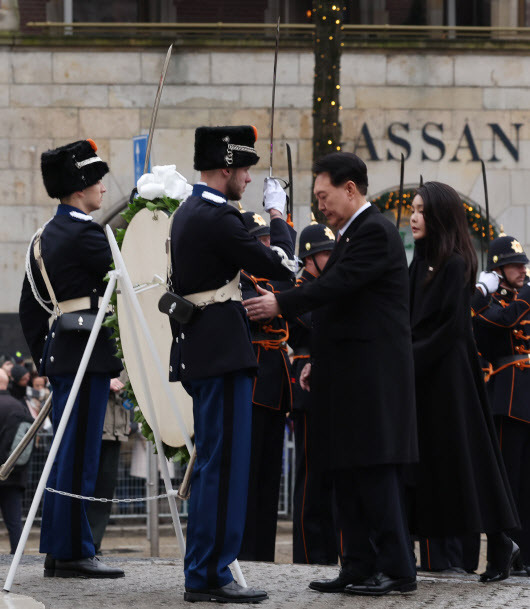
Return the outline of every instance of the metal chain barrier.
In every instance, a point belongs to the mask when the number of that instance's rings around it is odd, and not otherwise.
[[[88,497],[57,490],[47,487],[45,490],[49,492],[76,499],[86,500],[94,502],[111,503],[133,503],[138,502],[151,501],[166,498],[170,496],[178,496],[178,490],[173,490],[169,493],[152,496],[135,498],[115,499]]]

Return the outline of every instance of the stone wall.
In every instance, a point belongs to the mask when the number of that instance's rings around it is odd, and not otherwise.
[[[405,174],[406,184],[417,184],[421,172],[425,180],[436,179],[448,182],[479,205],[483,202],[480,163],[472,160],[470,138],[487,164],[492,217],[526,244],[530,244],[530,216],[527,212],[527,194],[530,190],[530,60],[523,55],[424,53],[348,51],[343,55],[341,97],[344,150],[356,150],[368,163],[371,195],[396,187],[399,179],[398,155],[408,147],[397,136],[411,146]],[[165,51],[160,50],[0,47],[0,250],[3,288],[0,292],[0,312],[14,312],[17,308],[27,242],[36,229],[52,215],[55,205],[46,195],[40,175],[40,154],[45,150],[80,138],[94,138],[101,156],[110,163],[111,174],[105,178],[107,208],[127,197],[133,185],[133,136],[147,131]],[[243,202],[245,209],[260,209],[262,180],[268,173],[268,146],[272,69],[271,50],[178,49],[173,54],[162,98],[152,153],[153,164],[173,163],[192,182],[198,177],[192,168],[194,128],[206,124],[255,124],[261,136],[257,144],[261,159]],[[279,58],[275,134],[275,174],[286,176],[285,140],[291,144],[295,169],[296,222],[299,228],[310,219],[313,55],[311,51],[283,50]],[[446,151],[441,161],[422,159],[440,157],[440,149],[424,136],[442,140]],[[512,146],[512,153],[498,132],[488,125],[497,125]],[[494,141],[497,161],[491,161]]]

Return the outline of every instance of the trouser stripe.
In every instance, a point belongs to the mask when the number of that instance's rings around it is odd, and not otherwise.
[[[91,384],[89,375],[85,375],[80,387],[78,397],[79,402],[78,415],[76,430],[76,444],[72,472],[72,492],[75,494],[83,494],[83,477],[86,442],[86,431],[88,423],[89,413]],[[71,510],[71,528],[72,550],[73,556],[82,556],[82,533],[81,528],[82,510],[84,510],[84,502],[81,500],[70,500]]]
[[[218,502],[214,548],[207,568],[207,575],[208,585],[213,587],[217,586],[218,578],[217,572],[219,559],[224,545],[224,541],[226,530],[226,523],[228,516],[228,499],[230,483],[231,459],[233,435],[234,409],[234,377],[231,375],[226,375],[224,379],[223,398],[223,431],[222,446],[219,479]]]

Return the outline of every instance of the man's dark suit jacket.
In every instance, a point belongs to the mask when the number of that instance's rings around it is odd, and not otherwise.
[[[318,461],[326,469],[335,469],[416,462],[418,456],[414,391],[414,376],[410,327],[408,271],[405,253],[398,230],[372,205],[354,220],[336,245],[322,274],[318,279],[277,295],[282,314],[290,318],[307,311],[313,310],[311,393],[318,422],[314,427],[319,435],[311,438]]]

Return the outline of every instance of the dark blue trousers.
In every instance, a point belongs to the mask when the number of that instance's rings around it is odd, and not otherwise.
[[[101,374],[85,374],[47,483],[48,487],[85,496],[93,496],[97,477],[104,419],[110,388],[110,376]],[[53,493],[45,492],[42,517],[40,553],[48,553],[58,560],[70,560],[94,556],[95,550],[92,536],[86,513],[85,501],[61,496]],[[52,405],[53,430],[55,434],[64,410],[74,379],[74,374],[49,377],[53,392]]]
[[[187,532],[186,554],[184,563],[186,588],[196,590],[219,587],[234,580],[228,566],[238,557],[245,524],[251,443],[252,399],[252,379],[246,372],[236,372],[220,376],[184,382],[184,386],[193,399],[194,427],[197,458],[192,477]]]

